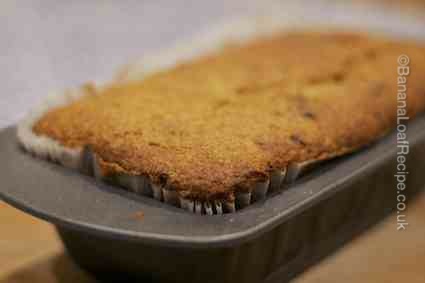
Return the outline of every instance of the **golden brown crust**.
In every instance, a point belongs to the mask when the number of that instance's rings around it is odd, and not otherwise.
[[[101,160],[102,168],[109,173],[141,174],[149,177],[155,182],[166,180],[169,186],[192,198],[205,199],[232,197],[233,192],[251,186],[252,181],[267,175],[271,169],[285,168],[289,163],[315,159],[326,159],[349,152],[368,144],[385,134],[395,126],[397,101],[397,56],[407,54],[411,60],[411,72],[408,78],[408,109],[411,116],[423,110],[425,105],[425,48],[409,43],[399,43],[352,34],[295,33],[260,39],[242,46],[229,46],[217,53],[179,65],[170,70],[152,75],[140,82],[113,85],[95,94],[87,95],[70,105],[52,110],[43,116],[33,128],[35,134],[51,137],[69,148],[90,145]]]

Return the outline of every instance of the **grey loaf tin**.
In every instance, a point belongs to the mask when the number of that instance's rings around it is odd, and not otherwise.
[[[138,279],[149,282],[285,282],[365,229],[395,209],[397,193],[395,180],[397,147],[394,133],[360,152],[327,163],[309,173],[288,188],[233,214],[208,216],[191,214],[177,208],[103,184],[96,183],[93,178],[75,173],[54,164],[31,157],[18,147],[13,127],[0,132],[0,151],[2,159],[0,166],[1,185],[0,195],[5,201],[22,210],[53,223],[56,227],[69,253],[77,263],[101,280],[115,282],[126,282]],[[409,172],[405,193],[411,198],[425,183],[425,117],[419,117],[409,124],[410,152],[407,163]]]

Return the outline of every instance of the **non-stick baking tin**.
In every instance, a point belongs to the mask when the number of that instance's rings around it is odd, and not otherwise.
[[[113,281],[117,278],[147,278],[155,282],[243,282],[284,282],[339,246],[396,208],[397,200],[397,191],[395,178],[397,149],[394,133],[360,152],[328,162],[301,178],[282,192],[278,192],[235,213],[209,216],[190,214],[180,209],[103,184],[97,183],[94,179],[49,162],[37,159],[23,152],[17,144],[15,127],[0,132],[0,150],[2,158],[0,165],[0,174],[2,182],[0,194],[5,201],[22,210],[53,223],[57,228],[71,256],[83,267],[101,279]],[[425,116],[420,116],[409,124],[408,136],[410,147],[407,164],[409,173],[405,192],[409,199],[425,184]]]

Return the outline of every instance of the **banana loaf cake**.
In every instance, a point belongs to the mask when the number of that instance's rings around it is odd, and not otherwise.
[[[267,192],[279,189],[281,185],[294,179],[303,168],[365,147],[391,131],[396,126],[398,106],[402,98],[398,97],[398,57],[404,53],[410,58],[405,111],[407,116],[412,117],[425,109],[425,47],[415,42],[404,42],[362,34],[339,32],[292,32],[260,37],[247,42],[228,44],[217,50],[196,58],[186,60],[167,69],[152,73],[139,80],[115,81],[101,87],[90,84],[80,88],[76,96],[71,92],[63,93],[63,102],[52,105],[21,123],[18,133],[19,139],[24,148],[38,156],[54,160],[75,169],[90,171],[96,176],[132,190],[184,208],[194,212],[211,214],[232,211],[264,197]]]

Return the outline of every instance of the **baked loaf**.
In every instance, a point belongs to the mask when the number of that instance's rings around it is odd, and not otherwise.
[[[397,125],[397,57],[404,53],[410,57],[410,70],[407,87],[408,91],[407,106],[408,115],[412,117],[425,108],[425,47],[409,42],[401,43],[365,35],[345,33],[298,33],[278,34],[241,44],[227,45],[217,52],[181,63],[170,69],[152,74],[139,81],[113,83],[101,89],[90,87],[86,89],[86,94],[72,103],[49,110],[32,127],[34,134],[52,139],[65,147],[75,149],[89,147],[94,153],[103,176],[123,175],[144,176],[153,184],[160,184],[188,199],[201,201],[232,200],[237,193],[250,191],[256,183],[266,180],[274,170],[284,171],[292,164],[329,159],[362,148],[386,134]]]

